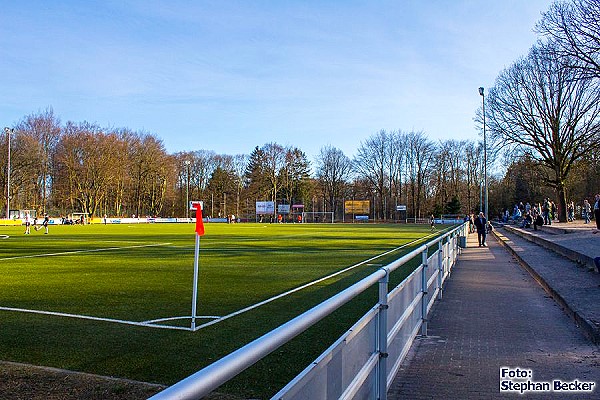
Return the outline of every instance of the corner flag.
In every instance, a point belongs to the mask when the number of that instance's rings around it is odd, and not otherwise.
[[[192,204],[196,209],[196,225],[195,230],[196,234],[195,243],[194,271],[193,278],[192,307],[191,324],[191,330],[194,331],[196,330],[196,321],[197,301],[199,266],[199,258],[200,236],[203,236],[205,234],[203,221],[202,216],[202,204],[199,202]]]
[[[202,209],[200,204],[195,204],[196,210],[196,223],[195,232],[196,232],[198,236],[203,236],[205,233],[203,221],[202,216]]]

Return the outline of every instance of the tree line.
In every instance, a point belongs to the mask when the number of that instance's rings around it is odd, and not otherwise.
[[[333,146],[323,146],[315,160],[310,160],[300,148],[271,143],[255,147],[250,154],[226,155],[207,150],[188,151],[169,154],[160,139],[152,134],[125,129],[107,129],[87,122],[62,124],[52,108],[26,116],[15,125],[11,140],[11,210],[28,209],[60,215],[83,211],[91,216],[144,216],[187,217],[189,200],[203,200],[205,205],[205,214],[214,217],[231,215],[253,220],[256,201],[273,201],[277,204],[303,204],[305,211],[333,211],[337,220],[344,219],[344,200],[370,200],[372,207],[371,217],[381,220],[397,219],[396,205],[408,205],[408,217],[424,217],[432,213],[459,213],[474,208],[478,202],[481,177],[481,145],[471,141],[448,141],[436,143],[428,139],[424,132],[379,131],[361,142],[356,156],[352,159]],[[6,204],[8,136],[5,136],[0,156],[3,173],[1,177],[5,195],[0,204]]]
[[[482,209],[484,151],[482,141],[461,140],[431,141],[424,131],[381,130],[358,142],[356,154],[351,158],[334,146],[324,146],[313,161],[299,148],[271,143],[256,146],[249,154],[224,155],[206,149],[169,154],[158,136],[125,128],[103,128],[87,122],[61,122],[51,108],[24,117],[13,127],[10,196],[12,209],[31,209],[56,215],[83,211],[92,216],[146,216],[184,217],[188,215],[188,201],[203,200],[206,215],[215,217],[233,214],[253,221],[256,201],[273,201],[277,204],[303,204],[305,211],[333,211],[336,220],[344,219],[344,201],[349,200],[370,200],[372,218],[387,221],[402,217],[421,218],[431,215],[472,213]],[[593,0],[570,0],[554,2],[535,27],[541,37],[529,52],[500,73],[484,99],[485,107],[478,110],[474,119],[478,126],[487,126],[488,144],[488,171],[495,171],[489,178],[489,200],[491,217],[521,201],[539,202],[547,196],[557,200],[561,220],[566,219],[566,202],[590,198],[600,189],[600,58],[600,3]],[[4,192],[0,205],[6,205],[8,136],[4,135],[0,150],[1,182]],[[406,205],[407,213],[401,215],[396,211],[398,205]]]

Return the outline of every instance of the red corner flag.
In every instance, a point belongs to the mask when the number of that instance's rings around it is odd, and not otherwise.
[[[196,226],[195,231],[199,236],[203,236],[205,233],[203,221],[202,216],[202,212],[201,205],[199,204],[195,204],[196,210]]]

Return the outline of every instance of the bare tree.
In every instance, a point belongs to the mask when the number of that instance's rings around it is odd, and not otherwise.
[[[518,61],[499,75],[488,97],[486,113],[491,138],[511,148],[517,148],[545,166],[548,173],[544,182],[557,189],[560,221],[566,221],[566,203],[565,182],[574,163],[586,153],[600,149],[600,88],[595,80],[584,76],[579,69],[570,68],[576,61],[557,54],[551,45],[543,45],[539,44],[531,49],[528,56]]]
[[[341,150],[331,146],[326,146],[321,149],[316,161],[316,176],[328,201],[330,209],[335,213],[336,209],[336,201],[339,201],[343,196],[344,190],[350,179],[352,170],[352,161]]]
[[[389,197],[386,208],[390,215],[394,213],[396,209],[395,206],[401,202],[406,149],[406,135],[399,131],[390,132],[388,152],[388,188],[387,193]]]
[[[596,0],[572,0],[568,1],[556,1],[550,7],[536,27],[537,31],[555,43],[557,54],[565,58],[566,66],[582,71],[585,77],[600,77],[600,2]]]
[[[464,182],[464,176],[466,172],[466,164],[465,166],[466,157],[465,150],[468,142],[464,141],[447,140],[440,143],[439,148],[434,159],[435,164],[433,176],[436,188],[436,199],[438,208],[443,210],[448,202],[452,199],[462,200],[465,187]]]
[[[107,190],[111,187],[113,179],[116,175],[113,167],[119,163],[119,156],[113,151],[114,135],[106,135],[98,126],[84,122],[77,124],[69,121],[64,128],[64,133],[57,147],[55,160],[56,166],[55,176],[56,186],[55,197],[61,194],[71,211],[80,210],[94,216],[99,206],[103,203]]]
[[[159,215],[164,205],[165,197],[168,185],[169,170],[173,163],[171,157],[166,153],[162,141],[151,135],[143,133],[140,133],[133,137],[130,145],[129,162],[132,179],[133,191],[132,190],[134,211],[139,216],[141,213],[153,215]]]
[[[27,154],[30,159],[30,171],[34,175],[34,201],[36,206],[44,213],[48,205],[48,200],[52,187],[52,167],[51,163],[56,144],[57,144],[61,134],[61,128],[59,119],[55,116],[52,108],[48,108],[43,112],[26,116],[17,126],[17,130],[22,134],[29,137],[27,147]]]
[[[284,167],[280,170],[281,192],[281,197],[285,199],[290,206],[294,202],[302,203],[307,198],[308,184],[310,176],[310,163],[307,158],[305,153],[296,147],[286,149]]]
[[[265,175],[264,175],[270,185],[270,194],[271,200],[277,204],[277,201],[281,182],[280,173],[285,167],[285,154],[286,152],[284,147],[276,143],[267,143],[262,148],[265,162],[263,171]]]
[[[388,169],[389,163],[388,154],[390,143],[390,136],[385,130],[381,130],[364,141],[359,148],[353,163],[354,170],[360,179],[364,179],[370,183],[372,190],[378,198],[378,204],[374,204],[375,218],[385,218],[385,210],[384,199],[387,193],[389,180]]]
[[[476,212],[476,210],[483,211],[483,202],[480,198],[481,189],[480,189],[483,184],[483,170],[482,166],[483,162],[483,148],[482,143],[476,146],[474,142],[468,142],[465,148],[464,160],[466,193],[466,209],[468,213]]]
[[[422,131],[417,132],[410,132],[407,136],[407,150],[406,159],[409,191],[411,195],[412,209],[415,218],[421,218],[423,214],[423,205],[426,199],[425,184],[431,172],[431,167],[433,163],[436,147],[434,143],[428,139]]]
[[[232,171],[234,175],[235,179],[236,206],[236,215],[240,216],[241,197],[245,184],[244,173],[248,164],[248,156],[243,154],[238,154],[233,156],[232,163]]]

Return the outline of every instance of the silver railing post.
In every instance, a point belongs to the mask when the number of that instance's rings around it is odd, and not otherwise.
[[[444,261],[445,254],[444,253],[444,248],[443,243],[444,239],[441,239],[438,243],[438,280],[437,278],[438,286],[438,300],[441,300],[443,296],[442,290],[443,290]]]
[[[458,232],[455,232],[454,236],[453,234],[453,239],[450,243],[451,248],[452,246],[453,252],[453,258],[452,262],[455,263],[459,253],[460,252],[458,244],[457,235],[458,237]]]
[[[388,299],[389,270],[386,268],[382,268],[386,274],[379,281],[379,293],[378,334],[378,346],[379,356],[377,372],[378,380],[377,399],[383,400],[387,400],[387,369],[388,349],[387,336],[388,330],[387,321]]]
[[[421,330],[421,336],[427,336],[427,293],[428,295],[427,286],[427,274],[428,268],[427,264],[428,252],[427,246],[422,253],[422,275],[421,273],[422,280],[422,284],[421,317],[422,321]]]

